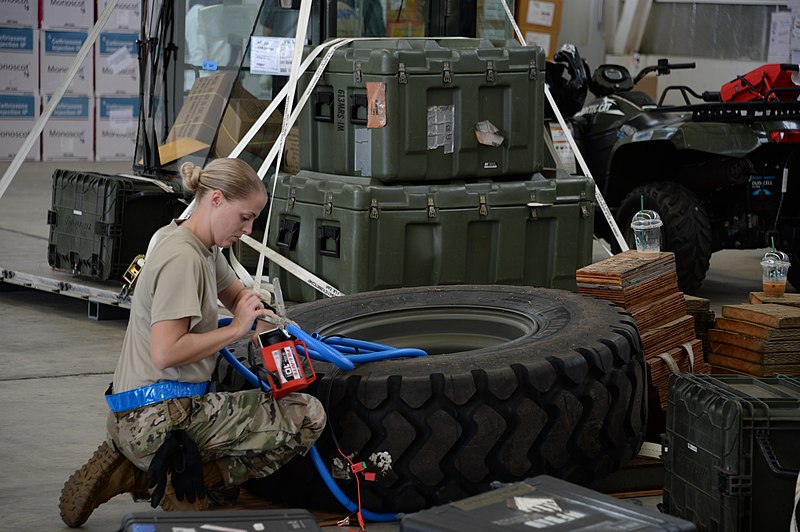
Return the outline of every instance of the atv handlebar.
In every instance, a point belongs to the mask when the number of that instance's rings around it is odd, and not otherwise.
[[[638,83],[638,82],[651,72],[656,71],[658,75],[667,75],[671,73],[671,70],[684,69],[692,69],[696,68],[696,64],[694,62],[688,63],[675,63],[671,64],[668,59],[659,59],[657,65],[647,66],[638,73],[634,80],[634,84]]]

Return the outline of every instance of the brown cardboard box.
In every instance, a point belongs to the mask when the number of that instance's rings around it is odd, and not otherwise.
[[[270,102],[259,100],[237,84],[221,123],[215,146],[215,153],[217,157],[227,157],[266,109]],[[282,114],[276,110],[244,149],[264,160],[280,134],[282,123]]]
[[[557,49],[558,34],[558,30],[546,30],[539,26],[534,26],[520,25],[520,29],[528,45],[537,45],[544,49],[547,59],[552,59]]]
[[[419,0],[406,0],[403,2],[387,2],[386,31],[387,37],[421,37],[425,36],[426,21],[427,15],[427,2]]]
[[[560,22],[562,10],[562,4],[563,0],[520,0],[516,5],[516,20],[520,26],[537,26],[543,31],[557,31],[560,27]]]
[[[649,75],[639,81],[635,86],[633,90],[645,93],[646,94],[651,97],[654,101],[658,102],[657,85],[657,77],[653,75]]]
[[[237,72],[226,72],[196,79],[167,137],[164,145],[159,148],[161,163],[165,164],[189,154],[209,147],[213,142],[227,101],[237,77]]]

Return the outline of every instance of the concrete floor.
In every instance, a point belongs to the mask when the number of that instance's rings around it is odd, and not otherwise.
[[[0,441],[0,506],[3,510],[0,530],[65,530],[58,513],[57,501],[63,483],[74,470],[85,462],[103,439],[106,408],[103,393],[113,373],[125,328],[125,320],[100,321],[88,320],[86,301],[30,289],[0,292],[0,427],[4,428]],[[0,266],[20,253],[20,241],[41,251],[41,262],[45,264],[47,237],[46,212],[50,205],[51,175],[55,168],[90,169],[106,173],[130,172],[130,163],[69,163],[25,163],[0,202]],[[745,302],[750,291],[760,289],[760,251],[722,251],[713,256],[708,277],[698,295],[712,299],[712,309],[718,312],[723,304]],[[121,495],[97,509],[83,529],[89,531],[117,530],[125,513],[150,511],[149,505],[135,502]],[[369,529],[377,532],[397,529],[397,525],[370,525]],[[596,259],[603,258],[602,248],[596,246]],[[0,173],[4,173],[8,164],[0,164]]]

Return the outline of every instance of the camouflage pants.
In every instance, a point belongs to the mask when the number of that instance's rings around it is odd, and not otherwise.
[[[251,478],[265,477],[273,473],[297,454],[305,454],[324,429],[326,417],[322,405],[315,397],[296,392],[277,400],[259,390],[246,390],[237,392],[219,392],[189,398],[173,399],[120,414],[111,413],[107,424],[109,437],[125,456],[140,469],[147,470],[154,454],[163,443],[168,433],[174,429],[184,430],[197,445],[205,462],[216,461],[222,473],[226,486],[238,485]]]

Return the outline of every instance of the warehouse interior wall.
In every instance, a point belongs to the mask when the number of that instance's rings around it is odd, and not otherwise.
[[[635,77],[640,68],[656,63],[659,58],[669,58],[671,62],[695,62],[698,67],[692,70],[678,70],[666,77],[657,78],[648,90],[658,94],[668,85],[688,85],[698,92],[719,90],[721,85],[767,62],[771,14],[777,11],[787,11],[786,2],[766,0],[753,0],[749,2],[714,0],[695,1],[637,0],[564,0],[562,22],[558,40],[558,47],[565,43],[575,44],[592,69],[604,62],[625,65]],[[634,50],[614,50],[615,39],[626,2],[649,2],[647,21],[636,21],[643,27],[639,48]],[[669,97],[665,103],[680,103],[675,97]]]

